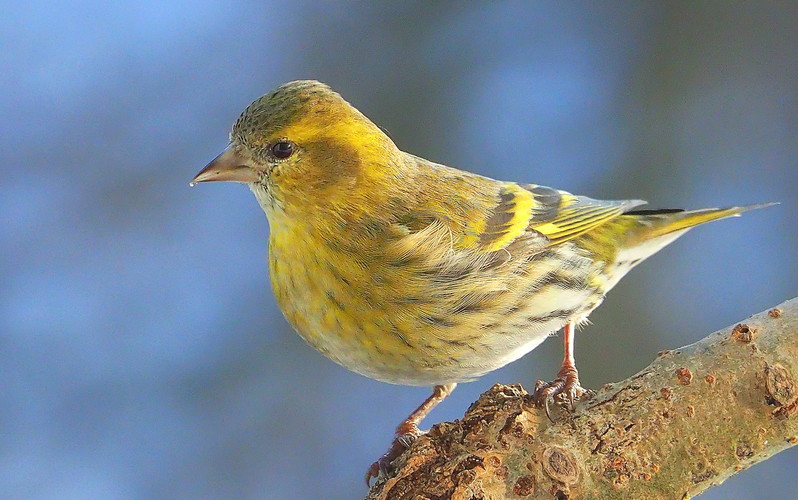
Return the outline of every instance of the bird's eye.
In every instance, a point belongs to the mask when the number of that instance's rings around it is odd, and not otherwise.
[[[294,152],[294,147],[293,143],[286,141],[278,141],[271,147],[271,151],[274,156],[279,159],[285,159],[291,156]]]

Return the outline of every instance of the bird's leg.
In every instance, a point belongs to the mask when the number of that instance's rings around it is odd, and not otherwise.
[[[428,415],[431,410],[452,393],[457,384],[439,385],[435,386],[431,395],[415,410],[397,426],[394,440],[388,451],[377,461],[372,464],[366,474],[366,482],[368,486],[372,477],[376,478],[385,473],[389,470],[391,462],[407,450],[415,439],[423,433],[419,428],[420,422]]]
[[[415,410],[397,427],[396,432],[397,438],[407,434],[413,434],[417,436],[421,433],[417,425],[429,414],[429,412],[453,392],[457,384],[448,384],[446,385],[438,385],[433,388],[433,393]]]
[[[574,338],[574,322],[568,322],[564,328],[564,358],[556,379],[548,383],[538,380],[535,385],[534,399],[538,406],[544,406],[546,410],[547,415],[549,415],[549,404],[556,396],[561,395],[572,406],[574,401],[577,400],[588,391],[580,386],[573,350]]]

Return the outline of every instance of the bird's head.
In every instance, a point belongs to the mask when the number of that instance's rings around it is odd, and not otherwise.
[[[287,83],[257,99],[245,109],[233,126],[228,148],[209,164],[191,182],[228,181],[247,183],[267,211],[275,206],[283,209],[335,204],[351,198],[353,193],[361,189],[364,182],[388,183],[401,167],[400,152],[389,138],[367,118],[326,85],[316,81],[304,80]],[[373,184],[367,191],[373,191]]]

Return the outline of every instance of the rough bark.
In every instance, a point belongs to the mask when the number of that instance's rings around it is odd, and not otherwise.
[[[694,496],[752,465],[798,443],[798,297],[715,333],[694,344],[662,353],[648,367],[624,381],[605,385],[592,398],[577,403],[574,409],[557,408],[552,423],[519,385],[495,385],[472,405],[461,420],[437,424],[394,462],[395,470],[372,487],[367,499],[484,499],[517,498],[683,499]]]

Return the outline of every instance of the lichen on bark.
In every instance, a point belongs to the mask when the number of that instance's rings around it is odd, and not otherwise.
[[[460,420],[436,424],[393,463],[396,469],[373,486],[367,499],[448,499],[550,498],[663,499],[689,498],[798,442],[798,299],[794,299],[717,332],[692,345],[660,353],[648,367],[624,381],[605,385],[592,398],[577,403],[574,409],[559,408],[552,423],[520,385],[496,385],[479,397]]]

